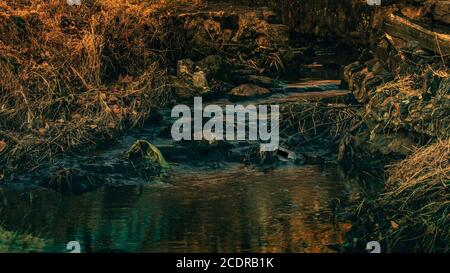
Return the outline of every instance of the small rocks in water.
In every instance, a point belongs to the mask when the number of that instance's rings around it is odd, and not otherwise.
[[[252,84],[243,84],[231,90],[230,97],[230,99],[235,101],[244,100],[261,97],[268,96],[272,93],[269,89]]]

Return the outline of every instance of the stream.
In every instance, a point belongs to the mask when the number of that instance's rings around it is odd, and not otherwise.
[[[341,244],[352,224],[339,221],[335,214],[338,205],[356,197],[360,189],[356,182],[346,179],[337,165],[324,163],[312,165],[289,162],[263,169],[253,168],[231,159],[230,151],[242,149],[248,144],[234,143],[225,150],[217,147],[195,154],[189,154],[193,149],[175,143],[166,132],[172,121],[165,120],[157,126],[147,126],[142,129],[129,132],[110,148],[81,156],[72,156],[60,159],[43,173],[21,175],[17,180],[21,182],[0,186],[0,214],[5,230],[30,233],[46,240],[45,252],[68,252],[65,247],[69,241],[79,241],[83,252],[335,252],[335,246]],[[144,179],[119,172],[121,157],[135,141],[141,139],[147,139],[159,148],[172,165],[171,169],[156,182],[149,183]],[[320,74],[315,78],[304,78],[301,82],[289,84],[275,95],[250,103],[290,103],[302,98],[342,96],[348,94],[348,90],[340,90],[336,74],[313,66],[303,68],[311,70],[309,74]],[[103,186],[92,190],[81,189],[82,194],[66,195],[35,185],[50,178],[45,176],[68,166],[80,169],[82,173],[104,179]],[[220,105],[228,102],[226,99],[212,102]],[[76,177],[71,183],[77,184]],[[166,111],[163,117],[171,114]]]
[[[83,251],[90,252],[118,251],[125,252],[333,252],[329,246],[341,243],[351,225],[337,221],[333,212],[335,200],[344,200],[357,193],[358,186],[342,178],[336,166],[285,166],[266,173],[253,170],[246,170],[244,166],[236,164],[220,170],[185,169],[178,167],[166,183],[136,186],[106,187],[78,196],[67,196],[42,188],[23,190],[0,188],[0,196],[6,208],[2,213],[5,229],[24,231],[49,239],[45,251],[53,252],[66,252],[65,248],[68,241],[80,241]]]

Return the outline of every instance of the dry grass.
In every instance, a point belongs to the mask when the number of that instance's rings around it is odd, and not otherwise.
[[[332,103],[304,101],[290,105],[281,111],[282,115],[282,123],[280,126],[281,130],[280,132],[282,136],[288,136],[288,141],[295,140],[297,147],[307,144],[319,139],[326,139],[331,141],[335,141],[340,139],[360,125],[361,117],[357,114],[358,106],[354,106],[338,103]]]
[[[35,168],[60,154],[90,149],[111,139],[125,128],[142,125],[152,110],[171,99],[166,87],[165,67],[168,55],[174,53],[167,49],[177,48],[177,41],[170,29],[172,25],[167,10],[177,4],[177,1],[146,1],[84,0],[82,6],[68,6],[64,0],[37,1],[0,1],[0,98],[0,140],[3,146],[0,152],[0,174]]]
[[[449,190],[450,182],[450,140],[444,140],[419,149],[408,158],[395,165],[389,167],[389,178],[387,184],[387,192],[380,200],[380,205],[384,207],[388,215],[391,228],[383,230],[382,235],[386,242],[390,251],[399,251],[406,249],[417,252],[448,252],[450,248],[450,220],[449,222],[450,196]]]
[[[450,116],[449,91],[442,87],[433,94],[423,88],[422,78],[417,75],[407,75],[385,84],[370,93],[370,100],[365,109],[368,118],[373,120],[377,123],[377,127],[370,129],[382,133],[397,132],[401,130],[405,130],[432,138],[447,139],[450,135]],[[436,71],[432,71],[433,77],[437,78],[448,79],[449,75],[448,69],[441,69]]]

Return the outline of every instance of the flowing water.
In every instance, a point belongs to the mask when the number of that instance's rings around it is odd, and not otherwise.
[[[40,188],[19,191],[0,187],[0,195],[6,209],[2,211],[4,227],[9,230],[30,232],[48,240],[45,251],[56,252],[66,252],[66,244],[70,241],[79,241],[84,252],[109,251],[142,252],[332,252],[328,246],[341,243],[350,225],[336,221],[333,211],[337,200],[345,200],[356,193],[355,186],[341,178],[336,168],[332,166],[286,166],[264,172],[244,169],[242,165],[230,165],[221,170],[175,169],[167,182],[146,186],[106,187],[78,196],[64,196],[53,191]]]

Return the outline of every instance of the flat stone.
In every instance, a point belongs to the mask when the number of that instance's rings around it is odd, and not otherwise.
[[[272,93],[269,89],[252,84],[243,84],[231,90],[230,97],[230,99],[235,100],[233,101],[245,100],[253,98],[268,96]]]

